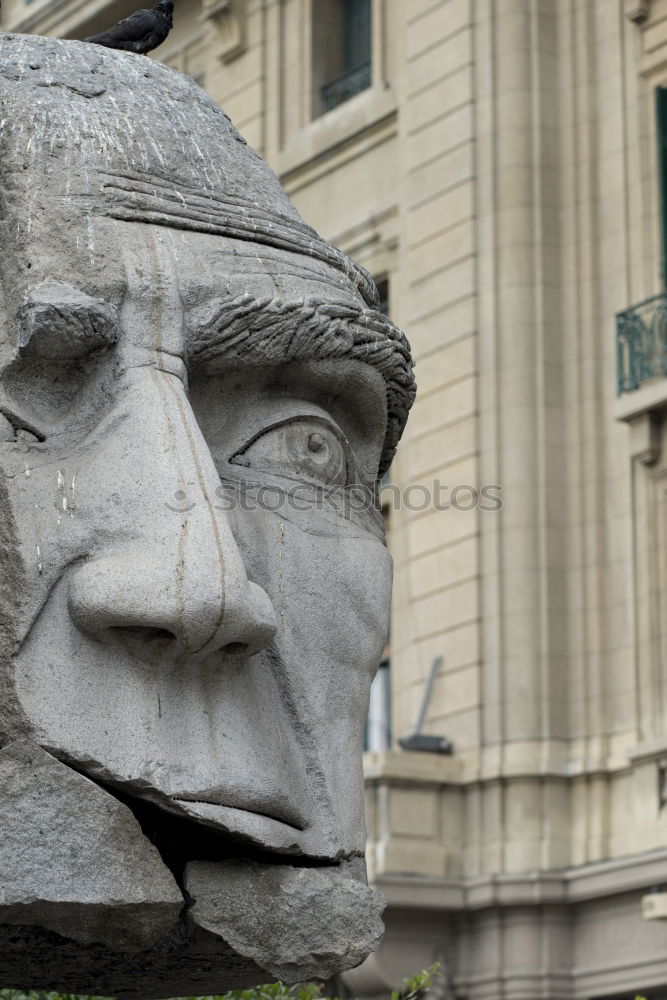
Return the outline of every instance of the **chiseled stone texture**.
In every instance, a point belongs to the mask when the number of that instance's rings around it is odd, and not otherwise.
[[[78,995],[111,996],[143,1000],[147,997],[198,996],[218,995],[222,990],[249,987],[268,980],[267,973],[251,961],[238,955],[218,937],[193,927],[182,920],[158,945],[140,952],[124,952],[110,949],[102,945],[83,945],[42,928],[0,924],[0,954],[2,958],[2,982],[23,989],[41,989]]]
[[[24,830],[26,854],[5,859],[10,878],[0,918],[0,986],[89,994],[155,996],[216,994],[281,975],[290,981],[334,973],[360,961],[379,942],[381,899],[353,878],[365,851],[362,742],[371,685],[388,636],[391,568],[375,486],[394,455],[415,392],[409,344],[380,309],[371,276],[303,222],[274,175],[194,80],[149,59],[72,41],[0,33],[0,748],[28,739],[35,764],[24,787],[13,775],[15,749],[8,749],[4,811],[15,826],[8,852]],[[196,922],[178,892],[185,871],[211,862],[231,878],[196,886]],[[128,820],[128,857],[114,853],[116,834],[104,810]],[[108,852],[89,864],[66,815],[93,850],[103,843]],[[152,915],[141,902],[146,880],[163,908]],[[53,864],[40,838],[46,826],[54,831]],[[216,908],[224,897],[231,904],[223,922]],[[48,792],[29,797],[43,779]],[[23,867],[36,857],[34,879]]]
[[[172,875],[157,851],[143,834],[131,810],[91,781],[27,740],[14,742],[0,751],[0,923],[41,926],[83,944],[100,943],[120,951],[140,951],[157,943],[176,925],[185,901]]]
[[[189,915],[193,922],[225,939],[241,954],[253,959],[275,978],[290,982],[298,978],[326,980],[336,973],[356,966],[381,943],[383,929],[381,914],[385,904],[384,897],[356,879],[332,869],[301,868],[236,860],[222,862],[190,862],[185,871],[185,886],[194,903]]]

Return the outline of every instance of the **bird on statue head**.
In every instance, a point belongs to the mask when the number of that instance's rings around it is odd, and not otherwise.
[[[110,28],[98,34],[85,38],[85,41],[112,48],[144,54],[153,50],[166,39],[173,25],[173,15],[174,5],[172,0],[163,0],[151,9],[140,9]]]

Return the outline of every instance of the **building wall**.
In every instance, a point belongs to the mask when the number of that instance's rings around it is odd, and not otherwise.
[[[370,995],[438,955],[444,962],[443,998],[607,997],[667,991],[667,924],[642,918],[641,896],[667,883],[667,812],[663,779],[667,761],[667,575],[665,519],[664,379],[617,400],[614,314],[661,291],[654,88],[667,80],[667,0],[373,0],[373,85],[326,115],[314,116],[313,23],[323,0],[178,0],[175,32],[156,55],[198,78],[275,170],[306,220],[389,284],[391,317],[408,332],[417,362],[418,398],[386,492],[396,572],[391,643],[393,733],[402,737],[412,729],[433,658],[442,656],[425,729],[454,741],[453,757],[391,751],[367,756],[369,874],[390,900],[387,943],[348,983]],[[80,37],[134,8],[129,0],[4,0],[1,27]],[[407,509],[405,490],[499,485],[503,510]]]

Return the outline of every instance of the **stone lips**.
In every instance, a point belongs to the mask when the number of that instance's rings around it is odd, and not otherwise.
[[[101,217],[148,223],[227,236],[313,257],[338,271],[373,314],[377,301],[376,287],[366,271],[324,240],[302,220],[265,161],[247,145],[223,111],[190,77],[147,58],[72,41],[8,34],[0,35],[0,212],[0,236],[6,246],[17,243],[10,261],[2,260],[3,269],[23,271],[7,283],[19,297],[27,277],[22,243],[34,237],[57,253],[60,245],[53,226],[45,232],[41,221],[58,211],[65,229]],[[385,343],[393,360],[388,364],[379,329],[372,338],[379,346],[388,395],[389,423],[381,474],[389,466],[415,394],[409,346],[399,330]],[[9,303],[11,313],[21,308],[21,301]],[[374,364],[374,351],[368,348],[367,363]]]
[[[0,751],[0,987],[54,989],[76,993],[133,997],[214,994],[222,989],[248,986],[273,977],[291,983],[309,978],[325,978],[358,964],[381,943],[384,896],[367,888],[362,858],[322,869],[235,859],[217,862],[188,862],[184,875],[185,897],[155,848],[143,834],[131,810],[99,786],[28,740],[19,740]]]

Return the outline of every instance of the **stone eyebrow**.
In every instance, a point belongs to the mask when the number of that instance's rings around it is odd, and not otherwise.
[[[191,310],[187,318],[189,360],[194,363],[213,360],[217,357],[247,361],[249,356],[256,360],[277,361],[310,360],[352,357],[384,369],[388,376],[394,367],[412,376],[407,342],[404,336],[383,313],[354,305],[314,297],[285,300],[275,297],[257,298],[247,293],[233,297],[215,297]]]
[[[267,365],[289,362],[346,359],[361,361],[377,369],[386,383],[388,422],[381,472],[385,471],[393,456],[402,428],[415,395],[415,384],[409,345],[404,335],[382,312],[355,305],[315,298],[285,300],[269,297],[257,298],[247,293],[234,297],[215,297],[191,310],[187,318],[188,363],[193,367],[216,362]]]
[[[44,282],[31,290],[19,311],[19,349],[21,354],[34,354],[46,358],[62,359],[82,357],[97,349],[112,346],[118,338],[118,310],[115,306],[93,297],[70,284],[55,282]]]

